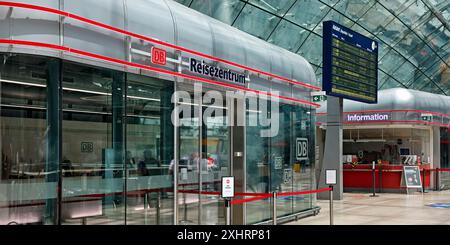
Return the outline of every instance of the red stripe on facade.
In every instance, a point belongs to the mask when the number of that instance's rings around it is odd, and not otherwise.
[[[414,109],[388,109],[384,110],[368,110],[358,111],[344,112],[344,114],[349,114],[358,113],[362,114],[367,113],[371,113],[390,112],[408,112],[425,113],[435,115],[437,116],[450,117],[450,114],[446,114],[429,111]],[[320,115],[321,116],[327,115],[327,113],[323,112],[319,113],[316,113],[316,115]]]
[[[185,74],[175,72],[140,64],[125,61],[80,50],[62,46],[57,45],[38,42],[15,40],[0,39],[0,43],[4,44],[17,45],[21,45],[46,48],[58,50],[76,54],[109,62],[142,69],[184,78],[198,81],[211,84],[235,89],[240,90],[262,94],[272,97],[276,97],[280,99],[291,101],[298,103],[304,104],[315,107],[320,107],[320,105],[315,103],[304,100],[278,95],[273,94],[269,92],[261,91],[238,86],[221,82]]]
[[[115,27],[104,24],[78,15],[63,11],[51,8],[36,5],[12,2],[4,1],[0,1],[0,6],[16,7],[29,9],[41,11],[67,17],[86,23],[93,25],[116,32],[128,36],[133,37],[157,44],[189,53],[195,55],[199,56],[230,65],[236,67],[254,72],[260,74],[275,78],[289,83],[300,86],[310,89],[320,91],[321,88],[306,83],[293,80],[287,78],[252,68],[230,61],[202,53],[179,46],[134,33]]]

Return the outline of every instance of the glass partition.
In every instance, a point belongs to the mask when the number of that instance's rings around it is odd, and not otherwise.
[[[296,150],[296,140],[299,138],[306,138],[310,146],[314,145],[310,110],[294,105],[280,103],[278,115],[274,112],[266,112],[278,122],[278,132],[270,137],[261,137],[261,130],[266,130],[270,127],[263,126],[259,124],[255,126],[251,126],[252,122],[256,122],[261,117],[264,110],[259,107],[257,111],[251,110],[247,110],[246,149],[247,192],[261,192],[268,193],[275,192],[282,193],[313,189],[314,175],[314,167],[311,159],[314,159],[314,150],[309,148],[308,159],[297,159]],[[302,195],[300,196],[286,196],[277,198],[277,216],[281,217],[312,208],[315,195]],[[272,219],[272,206],[271,199],[265,199],[260,201],[250,202],[246,204],[247,224],[252,224]]]
[[[127,74],[127,89],[126,143],[125,166],[128,174],[127,183],[127,224],[173,224],[173,174],[170,169],[174,156],[174,147],[173,143],[174,137],[171,116],[173,105],[170,100],[174,89],[172,82],[131,74]]]
[[[47,58],[26,55],[0,54],[0,145],[1,152],[0,171],[0,225],[11,224],[29,224],[33,223],[44,224],[55,224],[55,219],[53,210],[57,208],[56,201],[57,173],[51,170],[47,152],[48,141],[51,136],[47,123],[48,89],[48,73]]]
[[[62,218],[64,224],[79,223],[81,219],[84,224],[124,224],[123,171],[122,157],[123,141],[123,133],[121,120],[123,108],[123,74],[113,71],[86,66],[68,62],[63,63],[63,79],[62,108],[63,112],[62,131],[62,156],[61,160],[63,193]]]
[[[412,128],[356,128],[354,129],[345,129],[343,132],[343,153],[346,157],[344,159],[344,163],[370,164],[374,161],[381,161],[382,164],[399,165],[412,165],[431,164],[430,129]]]

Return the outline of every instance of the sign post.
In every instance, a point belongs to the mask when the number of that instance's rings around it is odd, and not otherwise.
[[[376,195],[375,187],[376,183],[376,179],[375,175],[376,177],[375,170],[375,161],[373,161],[372,164],[372,190],[373,188],[372,195],[369,197],[378,197],[378,195]]]
[[[329,95],[358,101],[366,103],[377,103],[378,87],[378,42],[361,34],[332,21],[323,21],[324,28],[323,35],[323,90]]]
[[[225,199],[226,217],[226,225],[231,225],[231,205],[230,201],[234,196],[234,178],[233,176],[229,176],[225,177],[225,175],[222,179],[221,197]]]
[[[332,225],[334,224],[333,203],[333,186],[336,185],[337,181],[337,170],[333,169],[334,170],[326,170],[326,183],[331,189],[329,193],[329,200],[330,218],[330,225]]]
[[[338,182],[334,188],[337,194],[334,198],[343,199],[343,185],[341,177],[343,173],[341,159],[343,152],[342,126],[343,120],[343,98],[365,103],[376,104],[378,99],[378,42],[333,21],[323,21],[323,77],[322,90],[327,94],[327,117],[324,156],[322,162],[322,171],[330,168],[338,170]],[[364,118],[372,121],[377,120],[386,120],[379,115],[358,115],[350,118],[356,120]]]

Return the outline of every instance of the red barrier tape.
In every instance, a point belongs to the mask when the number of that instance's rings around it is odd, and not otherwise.
[[[271,194],[267,194],[263,196],[249,198],[243,199],[232,200],[230,203],[233,205],[241,204],[243,203],[255,201],[269,198],[273,195]]]
[[[277,193],[278,198],[279,197],[282,196],[286,196],[303,195],[317,193],[329,191],[332,189],[329,187],[327,188],[323,188],[315,190],[303,191],[295,192]],[[241,204],[243,203],[255,201],[269,198],[273,196],[273,194],[263,193],[260,194],[260,195],[256,197],[243,199],[233,200],[231,202],[232,205]]]
[[[328,187],[327,188],[323,188],[315,190],[304,191],[294,192],[278,193],[277,196],[286,196],[303,195],[317,193],[329,191],[333,188]]]
[[[221,183],[221,181],[212,181],[208,182],[202,182],[202,185],[213,184]],[[197,183],[188,183],[178,184],[178,186],[186,186],[195,185],[199,185],[198,181]]]
[[[222,193],[218,192],[214,192],[202,191],[201,192],[194,190],[178,190],[179,193],[187,193],[192,194],[209,195],[219,195]]]
[[[256,196],[258,197],[263,196],[269,194],[267,193],[251,193],[239,192],[234,194],[237,196]]]
[[[427,171],[434,172],[432,171],[443,172],[450,172],[450,168],[435,168],[433,169],[422,169],[419,171]],[[399,170],[402,171],[404,170]]]

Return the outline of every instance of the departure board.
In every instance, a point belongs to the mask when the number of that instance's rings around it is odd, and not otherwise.
[[[378,87],[378,42],[362,35],[332,21],[325,21],[323,25],[323,89],[327,95],[335,96],[367,103],[377,103]]]

